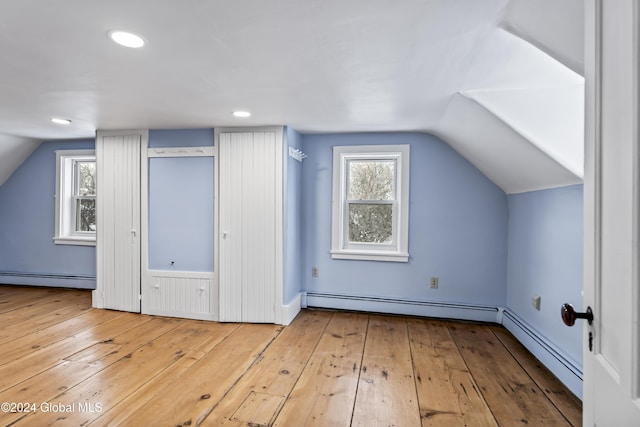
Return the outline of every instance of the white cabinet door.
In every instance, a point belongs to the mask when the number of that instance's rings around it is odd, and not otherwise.
[[[219,132],[219,139],[220,247],[220,321],[260,322],[275,323],[275,306],[278,292],[282,290],[282,130],[252,130],[239,132]]]
[[[593,307],[594,318],[592,326],[585,324],[583,425],[588,426],[640,426],[640,328],[639,324],[640,296],[639,275],[640,199],[638,125],[638,93],[639,89],[638,64],[638,30],[639,14],[638,3],[633,0],[589,0],[586,4],[586,53],[585,57],[586,101],[585,226],[585,281],[583,311],[588,307]],[[589,349],[589,341],[593,342],[593,348]]]
[[[97,268],[97,287],[93,294],[93,303],[95,307],[135,312],[140,312],[140,159],[142,138],[146,138],[146,132],[141,131],[133,132],[98,132],[96,143],[97,177],[97,234],[96,238]]]

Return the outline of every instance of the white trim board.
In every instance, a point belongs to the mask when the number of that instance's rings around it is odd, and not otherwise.
[[[147,158],[168,157],[213,157],[217,155],[217,147],[211,146],[207,146],[203,147],[174,147],[152,148],[147,148]]]
[[[280,307],[279,314],[277,311],[276,322],[278,324],[285,325],[285,326],[290,324],[301,310],[302,293],[297,293],[294,297],[289,303]]]

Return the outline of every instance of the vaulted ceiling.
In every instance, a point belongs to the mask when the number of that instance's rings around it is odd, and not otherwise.
[[[96,129],[185,128],[286,124],[302,132],[423,131],[439,135],[509,194],[581,182],[583,155],[583,0],[242,0],[125,0],[93,1],[3,0],[0,28],[0,185],[41,140],[92,137]],[[122,29],[141,34],[149,43],[142,49],[126,49],[107,39],[108,30]],[[239,109],[252,111],[251,118],[239,120],[230,114]],[[72,119],[69,127],[50,123],[51,116]]]

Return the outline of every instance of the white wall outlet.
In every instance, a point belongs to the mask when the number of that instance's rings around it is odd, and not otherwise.
[[[531,300],[532,305],[536,310],[540,311],[541,297],[537,295],[534,295]]]
[[[312,266],[312,277],[318,277],[318,268],[314,266],[313,268]]]
[[[432,289],[436,289],[438,288],[438,284],[439,280],[438,277],[434,277],[436,276],[432,277],[431,276],[430,283],[430,288]]]

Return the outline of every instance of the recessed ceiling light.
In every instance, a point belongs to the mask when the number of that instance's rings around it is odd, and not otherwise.
[[[72,121],[68,119],[58,118],[51,118],[51,122],[62,125],[69,125],[73,122]]]
[[[108,37],[116,43],[126,47],[133,48],[139,48],[145,45],[145,40],[140,36],[129,32],[117,30],[113,30],[108,32]]]
[[[247,111],[234,111],[233,114],[233,116],[240,118],[246,118],[251,116],[251,113]]]

